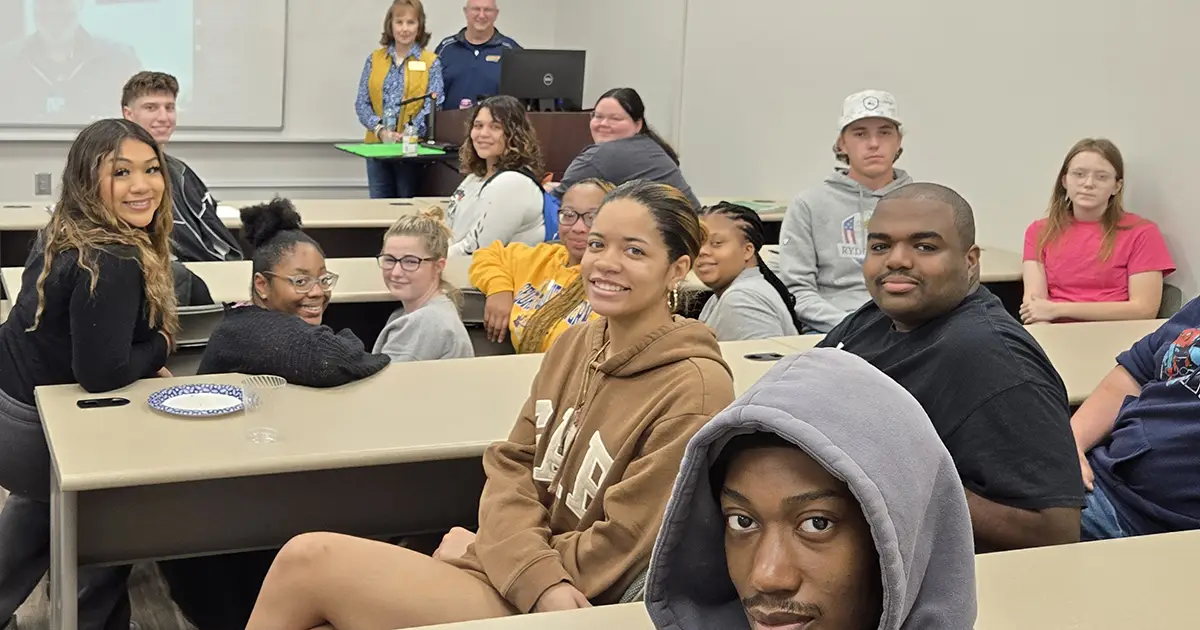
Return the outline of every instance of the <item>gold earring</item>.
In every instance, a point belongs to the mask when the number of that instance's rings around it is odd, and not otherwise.
[[[669,291],[667,297],[667,304],[670,312],[675,313],[679,306],[679,302],[678,287],[676,286]]]

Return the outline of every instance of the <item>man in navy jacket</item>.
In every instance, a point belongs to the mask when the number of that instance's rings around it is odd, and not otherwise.
[[[500,12],[494,0],[468,0],[463,10],[468,24],[455,35],[442,39],[435,51],[441,61],[445,88],[445,99],[442,105],[443,109],[458,109],[464,105],[463,101],[470,101],[471,105],[488,96],[496,95],[499,91],[500,61],[505,50],[522,49],[517,42],[499,32],[494,26]]]
[[[1082,517],[1082,540],[1092,540],[1200,529],[1200,351],[1200,299],[1193,299],[1165,324],[1116,357],[1117,364],[1072,418],[1072,427],[1079,450],[1084,481],[1089,491]]]

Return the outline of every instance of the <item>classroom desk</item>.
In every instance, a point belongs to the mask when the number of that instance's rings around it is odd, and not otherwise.
[[[1032,325],[1026,328],[1045,352],[1064,382],[1070,404],[1079,405],[1089,396],[1116,364],[1117,355],[1127,350],[1137,341],[1156,330],[1168,320],[1143,320]],[[814,347],[825,335],[805,335],[772,339],[797,352],[803,352]]]
[[[320,243],[329,257],[349,257],[369,255],[379,252],[384,232],[401,216],[437,205],[438,199],[422,198],[406,199],[293,199],[292,202],[301,216],[307,233]],[[46,225],[50,216],[45,209],[49,201],[0,203],[0,266],[16,266],[23,265],[37,230]],[[223,223],[236,233],[245,252],[250,252],[249,244],[240,236],[241,220],[237,215],[226,215],[225,207],[236,209],[265,202],[265,200],[237,200],[220,202]]]
[[[478,460],[489,443],[506,438],[524,402],[543,355],[515,355],[391,365],[375,377],[338,388],[321,390],[290,386],[263,413],[208,419],[182,419],[155,413],[144,402],[151,393],[169,385],[193,382],[241,383],[237,375],[142,380],[112,394],[132,400],[128,406],[82,410],[75,403],[87,395],[76,385],[37,388],[37,404],[52,456],[52,596],[56,602],[51,628],[76,628],[76,569],[79,564],[113,564],[279,546],[300,532],[326,530],[369,536],[427,533],[475,523],[484,477]],[[743,360],[743,354],[788,351],[781,343],[763,340],[722,344],[738,392],[745,391],[775,363]],[[263,444],[249,439],[250,430],[264,427],[277,431],[278,441]]]
[[[325,314],[324,322],[335,329],[350,328],[368,347],[372,345],[390,315],[399,305],[384,286],[380,269],[375,258],[327,258],[328,270],[339,274],[339,280]],[[214,300],[218,303],[231,303],[249,300],[253,266],[250,261],[216,262],[185,263],[187,267],[206,283]],[[23,268],[7,267],[0,270],[0,277],[7,295],[13,301],[20,291]],[[478,321],[482,321],[482,298],[478,302],[478,313],[471,312]]]
[[[1195,570],[1195,559],[1200,556],[1200,532],[1189,532],[981,555],[976,558],[978,611],[975,630],[1062,630],[1070,629],[1107,630],[1138,628],[1149,630],[1176,630],[1195,626],[1194,598],[1200,591],[1200,573]],[[654,630],[642,602],[562,612],[436,626],[442,630],[613,630]]]

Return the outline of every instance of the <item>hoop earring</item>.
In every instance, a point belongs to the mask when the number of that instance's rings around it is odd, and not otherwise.
[[[679,293],[677,285],[668,292],[667,299],[667,304],[668,308],[671,313],[676,313],[679,305]]]

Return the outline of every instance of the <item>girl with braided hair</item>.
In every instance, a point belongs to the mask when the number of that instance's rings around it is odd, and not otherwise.
[[[708,240],[701,249],[695,267],[696,276],[714,292],[704,306],[699,319],[714,329],[720,341],[756,339],[799,334],[802,326],[795,314],[795,298],[777,276],[768,268],[760,254],[764,239],[763,223],[757,213],[746,207],[723,201],[703,210],[702,221],[708,232]]]

